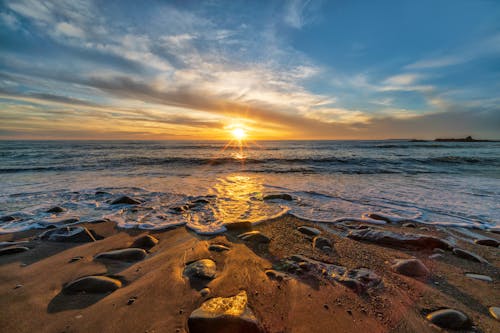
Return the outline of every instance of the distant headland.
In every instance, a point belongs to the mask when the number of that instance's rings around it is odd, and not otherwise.
[[[437,138],[434,140],[425,140],[413,139],[409,141],[411,142],[428,142],[432,141],[437,142],[497,142],[497,140],[489,140],[475,139],[470,136],[468,136],[464,138]]]

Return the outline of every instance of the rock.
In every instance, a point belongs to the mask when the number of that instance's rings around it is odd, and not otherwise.
[[[0,242],[0,248],[10,247],[12,246],[25,245],[29,243],[29,241],[19,241],[15,242],[9,241],[3,241],[5,242]]]
[[[124,195],[114,200],[109,204],[113,205],[122,204],[137,205],[141,203],[141,202],[128,196],[126,196]]]
[[[0,249],[0,256],[4,255],[8,255],[13,254],[24,252],[29,250],[29,248],[28,247],[20,246],[9,246],[11,247],[7,247]]]
[[[83,259],[83,256],[74,256],[76,257],[72,257],[68,262],[68,263],[72,263],[80,260]]]
[[[313,240],[313,248],[318,249],[320,249],[325,251],[329,251],[332,249],[332,245],[330,240],[324,237],[319,236],[315,236]]]
[[[230,248],[222,244],[210,244],[208,248],[209,251],[220,252],[226,251],[230,250]]]
[[[279,199],[288,201],[292,201],[293,199],[294,198],[290,195],[285,193],[276,193],[274,194],[269,194],[264,196],[263,199],[266,200],[270,200]]]
[[[93,242],[96,240],[92,233],[85,227],[76,226],[69,227],[64,227],[53,229],[48,230],[39,235],[40,240],[44,240],[62,242]]]
[[[281,281],[287,278],[288,276],[284,273],[271,269],[267,270],[266,269],[265,274],[271,279]]]
[[[434,248],[433,251],[434,253],[438,253],[442,254],[446,252],[442,249],[440,248]]]
[[[67,293],[76,293],[80,292],[93,293],[105,293],[112,292],[122,287],[122,282],[116,279],[104,276],[86,276],[73,281],[69,283],[63,287],[63,291]]]
[[[4,216],[0,217],[0,222],[9,222],[16,221],[17,219],[16,217],[9,215]]]
[[[497,241],[493,239],[476,239],[474,242],[479,245],[495,247],[498,247],[500,243],[500,242]]]
[[[111,193],[104,191],[96,191],[95,194],[96,196],[111,195]]]
[[[59,206],[55,206],[45,211],[48,213],[61,213],[65,211],[65,209]]]
[[[14,289],[18,289],[23,287],[23,285],[21,284],[17,284],[14,288]]]
[[[259,244],[260,243],[269,243],[270,239],[259,231],[251,231],[238,235],[239,236],[237,237],[245,241],[249,241],[250,242]]]
[[[321,231],[315,228],[306,226],[300,226],[296,229],[299,231],[304,234],[311,236],[316,236],[322,233],[321,232]]]
[[[204,288],[200,290],[200,295],[203,297],[205,297],[209,295],[210,293],[210,289],[208,288]]]
[[[230,231],[239,231],[248,230],[252,229],[253,225],[253,223],[251,222],[245,221],[247,222],[236,222],[228,223],[225,225],[227,230]]]
[[[216,264],[213,260],[209,259],[202,259],[191,263],[186,266],[184,270],[183,274],[189,278],[211,279],[215,278],[216,274]]]
[[[242,291],[234,296],[225,298],[221,297],[213,298],[206,301],[197,309],[192,312],[188,320],[189,333],[230,333],[234,332],[257,333],[263,332],[258,321],[248,305],[247,293]]]
[[[100,260],[104,259],[111,260],[127,261],[128,262],[137,261],[141,260],[145,258],[147,254],[144,249],[136,248],[125,248],[127,249],[122,249],[105,252],[99,254],[95,256],[95,260]]]
[[[134,296],[134,297],[129,298],[127,302],[127,305],[132,305],[135,301],[135,300],[138,298]]]
[[[489,307],[489,312],[492,317],[499,321],[500,321],[500,307]]]
[[[459,257],[469,260],[478,262],[488,264],[488,261],[480,256],[476,254],[466,250],[458,248],[454,248],[453,251],[453,253]]]
[[[438,259],[443,257],[443,255],[439,253],[435,253],[431,255],[430,254],[429,259]]]
[[[136,248],[140,248],[146,250],[148,250],[158,244],[158,239],[150,235],[144,235],[134,240],[134,241],[131,246],[131,247]]]
[[[466,273],[465,275],[470,278],[479,280],[489,282],[493,282],[493,279],[491,277],[484,275],[472,273]]]
[[[405,223],[401,226],[405,227],[410,228],[416,228],[416,225],[413,223]]]
[[[410,248],[429,249],[436,248],[449,249],[450,245],[446,241],[430,236],[419,234],[399,233],[388,231],[382,231],[371,229],[366,229],[362,230],[353,230],[346,236],[355,240],[371,242],[384,245],[396,247]]]
[[[443,309],[441,310],[435,311],[427,315],[426,317],[429,321],[438,326],[442,328],[449,329],[465,329],[470,327],[471,325],[470,319],[463,313],[457,310],[451,309]]]
[[[427,276],[431,273],[426,266],[418,259],[399,259],[392,267],[393,270],[400,274],[413,277],[420,277]]]

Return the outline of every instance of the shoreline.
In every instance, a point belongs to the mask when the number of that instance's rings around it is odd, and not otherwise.
[[[77,224],[93,231],[97,240],[85,243],[59,242],[33,239],[43,231],[35,230],[0,235],[0,241],[30,241],[22,244],[30,249],[25,252],[0,256],[0,308],[3,314],[0,320],[0,326],[11,332],[78,332],[101,331],[156,332],[189,332],[188,320],[192,313],[209,299],[234,296],[244,290],[248,299],[248,305],[262,330],[268,332],[328,332],[334,326],[338,332],[435,332],[437,328],[426,319],[427,313],[444,308],[456,309],[467,315],[472,324],[472,330],[478,332],[496,332],[500,323],[489,315],[488,308],[497,305],[500,293],[500,252],[498,248],[474,244],[455,228],[442,228],[430,226],[372,225],[361,223],[317,224],[288,215],[250,227],[245,225],[214,236],[199,235],[182,226],[168,230],[152,231],[119,228],[112,222]],[[431,248],[409,248],[357,240],[346,236],[364,230],[426,235],[457,243],[451,245],[470,251],[487,260],[488,264],[471,261],[457,256],[450,250],[437,253]],[[95,294],[86,293],[68,294],[61,291],[70,281],[89,275],[104,275],[121,280],[122,287],[112,292]],[[160,241],[149,250],[144,259],[130,262],[119,260],[95,260],[97,254],[112,250],[130,247],[134,240],[147,233]],[[184,274],[185,267],[198,259],[212,259],[216,265],[215,279],[193,280]],[[430,272],[427,276],[413,277],[398,273],[392,267],[395,259],[409,259],[418,258]],[[364,267],[378,277],[373,285],[364,278],[352,281],[319,272],[318,267],[336,270],[344,269],[353,274]],[[331,246],[325,250],[313,246],[313,236],[305,234],[297,228],[305,226],[317,229]],[[250,238],[242,241],[237,235],[250,230],[258,231],[270,241],[263,242]],[[470,279],[464,273],[475,273],[492,277],[492,282]],[[500,241],[498,234],[474,229],[474,234]],[[209,249],[212,244],[223,245],[228,248],[219,252]],[[294,256],[305,260],[298,269],[293,261]],[[206,332],[210,332],[210,323],[204,323]]]

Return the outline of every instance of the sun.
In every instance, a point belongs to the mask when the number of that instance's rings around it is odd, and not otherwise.
[[[242,141],[246,136],[246,132],[244,129],[237,127],[232,130],[231,133],[234,139],[239,140],[237,141]]]

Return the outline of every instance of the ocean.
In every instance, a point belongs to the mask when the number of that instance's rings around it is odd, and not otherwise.
[[[486,229],[497,228],[500,214],[500,142],[412,142],[401,140],[381,141],[270,141],[246,142],[244,146],[226,147],[227,141],[0,141],[0,216],[13,216],[14,220],[0,222],[0,233],[5,233],[68,223],[67,218],[77,218],[80,222],[108,218],[125,228],[160,229],[183,225],[201,234],[213,234],[225,231],[227,224],[243,222],[259,223],[284,214],[291,214],[304,219],[334,223],[348,219],[376,223],[385,223],[369,217],[370,212],[385,216],[386,222],[410,221],[418,223]],[[109,204],[118,195],[128,195],[143,201],[137,206]],[[266,194],[290,194],[293,200],[275,199],[265,200]],[[46,213],[47,209],[55,205],[63,207],[65,212],[58,214]]]

